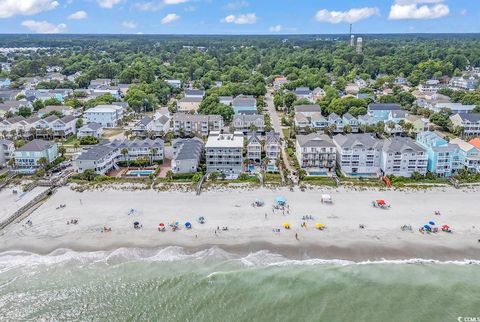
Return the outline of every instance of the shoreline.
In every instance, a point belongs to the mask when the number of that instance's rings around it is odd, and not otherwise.
[[[168,244],[148,246],[143,243],[134,244],[128,243],[123,244],[107,245],[103,247],[91,247],[84,244],[69,242],[65,244],[59,243],[52,247],[37,247],[29,245],[14,244],[7,248],[1,247],[0,254],[14,252],[26,252],[42,256],[50,256],[58,251],[63,250],[80,253],[101,252],[112,253],[119,249],[149,251],[155,251],[172,247],[179,247],[188,254],[192,254],[216,248],[236,256],[243,257],[260,252],[267,252],[273,255],[278,255],[288,260],[303,261],[308,260],[341,261],[347,261],[355,263],[377,262],[392,262],[397,261],[402,262],[417,261],[422,262],[437,261],[442,263],[455,262],[466,263],[480,261],[480,254],[475,247],[461,249],[433,246],[426,247],[421,250],[411,250],[424,245],[412,244],[405,248],[398,248],[390,246],[380,246],[372,243],[364,242],[356,247],[343,247],[331,245],[322,246],[310,244],[305,244],[296,246],[290,245],[277,245],[259,241],[247,244],[217,244],[195,245]]]
[[[480,194],[475,187],[466,191],[446,188],[430,190],[426,194],[421,191],[331,188],[292,192],[284,188],[270,190],[265,188],[227,191],[208,191],[199,196],[182,192],[161,192],[150,190],[135,191],[108,189],[79,192],[63,187],[22,222],[13,224],[0,233],[0,252],[20,250],[38,254],[47,255],[59,249],[68,249],[79,252],[102,251],[112,251],[121,248],[157,249],[172,246],[182,247],[190,253],[216,247],[242,256],[261,251],[267,251],[294,260],[305,260],[310,259],[364,261],[421,259],[445,261],[480,260],[480,215],[477,211],[476,200]],[[455,233],[420,234],[417,229],[430,220],[437,220],[437,227],[449,223]],[[158,232],[158,222],[167,224],[175,221],[192,223],[193,228],[189,230]],[[286,197],[291,213],[285,215],[280,211],[271,211],[274,200],[279,194]],[[392,205],[390,211],[373,208],[370,201],[376,198],[383,198]],[[320,197],[323,192],[332,194],[334,205],[321,204]],[[254,208],[250,204],[257,199],[265,200],[265,206]],[[319,222],[328,226],[325,231],[315,230],[314,225]],[[139,230],[133,229],[132,221],[139,221],[144,227]],[[400,231],[400,226],[410,224],[413,230],[409,232]],[[196,220],[201,214],[208,221],[203,225],[198,224]],[[78,225],[67,225],[66,222],[74,218],[80,220]],[[315,220],[308,221],[302,220],[302,215],[313,215]],[[102,234],[101,227],[112,227],[112,232]],[[282,228],[286,221],[293,227],[289,231]],[[215,232],[216,228],[228,226],[230,230]],[[130,217],[127,213],[129,209],[135,209],[135,214]],[[32,220],[33,226],[29,227],[24,224],[26,220]],[[437,209],[443,214],[437,217],[432,214]],[[57,209],[59,204],[67,204],[66,209]],[[274,233],[272,229],[280,229],[280,233]],[[300,226],[305,221],[308,228]],[[365,225],[365,229],[359,229],[360,224]]]

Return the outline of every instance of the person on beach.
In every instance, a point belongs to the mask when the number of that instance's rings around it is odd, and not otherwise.
[[[265,220],[267,220],[267,213],[265,213]]]
[[[296,240],[299,240],[298,235],[298,233],[296,233],[295,236]]]

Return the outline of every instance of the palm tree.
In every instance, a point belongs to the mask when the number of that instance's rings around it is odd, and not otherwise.
[[[33,127],[31,127],[28,132],[29,132],[30,137],[32,138],[36,138],[36,134],[37,132],[35,128]]]
[[[173,171],[169,170],[168,172],[167,170],[166,177],[167,179],[172,180],[174,176],[174,175]]]
[[[2,133],[3,138],[6,139],[8,134],[8,131],[7,130],[3,130]]]
[[[15,168],[16,162],[15,158],[11,158],[8,162],[8,166],[12,167],[10,168]]]
[[[24,138],[25,130],[21,129],[19,129],[18,132],[18,134],[22,140]]]
[[[351,125],[348,124],[344,126],[344,131],[346,134],[351,133],[352,133],[352,129]]]
[[[79,142],[75,142],[74,144],[74,148],[75,152],[79,149],[80,145]]]
[[[60,146],[58,149],[58,152],[62,155],[60,156],[64,157],[64,155],[66,152],[66,148],[64,146]]]
[[[15,140],[17,133],[15,129],[12,129],[10,132],[11,139],[14,140]]]
[[[132,136],[133,132],[132,130],[126,130],[124,133],[124,134],[128,140],[131,136]]]
[[[41,132],[40,132],[42,136],[42,138],[46,138],[48,133],[47,129],[45,128],[41,129]]]
[[[122,148],[120,152],[123,156],[125,161],[127,162],[127,167],[129,167],[129,159],[128,161],[126,157],[128,154],[128,149],[126,148]]]
[[[47,131],[49,140],[50,139],[53,139],[54,132],[53,129],[49,128]]]
[[[150,165],[154,164],[153,163],[153,158],[157,155],[158,151],[158,148],[154,147],[150,149]]]
[[[42,157],[37,160],[37,164],[40,166],[44,169],[46,168],[46,167],[49,163],[47,159],[48,158]]]

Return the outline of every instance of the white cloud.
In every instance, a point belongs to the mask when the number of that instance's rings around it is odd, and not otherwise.
[[[190,0],[164,0],[164,3],[167,5],[173,5],[185,3],[189,1]]]
[[[0,0],[0,18],[7,18],[18,15],[33,15],[42,12],[54,9],[59,5],[59,1],[45,0]]]
[[[82,11],[78,11],[68,16],[68,19],[75,20],[82,20],[88,18],[88,14],[85,11],[81,10]]]
[[[239,1],[234,1],[226,4],[224,7],[224,9],[229,10],[237,10],[242,8],[250,6],[249,5],[249,3],[247,1],[243,0],[237,0]]]
[[[284,28],[280,25],[274,25],[276,26],[271,26],[269,29],[270,32],[277,32],[277,33],[282,31],[283,29]]]
[[[437,19],[446,16],[451,12],[448,6],[444,4],[444,0],[396,0],[390,9],[389,19],[392,20],[420,19]]]
[[[63,32],[67,29],[67,25],[62,23],[57,25],[44,21],[27,20],[22,22],[21,25],[27,28],[36,33],[48,34],[53,33],[59,33]]]
[[[331,11],[324,9],[317,12],[315,16],[315,19],[320,22],[326,22],[330,23],[335,24],[343,22],[352,23],[365,19],[375,15],[380,15],[379,9],[375,7],[365,7],[363,8],[353,8],[348,11]]]
[[[134,29],[138,26],[137,25],[134,21],[124,21],[121,23],[122,27],[130,29]]]
[[[249,14],[233,15],[229,15],[222,19],[221,22],[238,24],[242,25],[243,24],[255,24],[257,21],[257,17],[255,13],[247,13]]]
[[[170,5],[176,5],[186,3],[190,1],[191,0],[159,0],[161,1],[156,1],[138,2],[134,4],[134,8],[140,11],[158,11]]]
[[[112,8],[116,5],[122,2],[124,0],[97,0],[98,5],[102,8],[110,9]]]
[[[171,14],[167,14],[161,21],[161,24],[168,24],[173,22],[181,18],[180,17],[180,16],[174,13],[169,13]]]

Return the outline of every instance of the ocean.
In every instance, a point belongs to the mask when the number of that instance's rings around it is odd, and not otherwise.
[[[138,249],[122,249],[98,252],[78,252],[62,249],[47,255],[39,255],[21,251],[0,252],[0,321],[7,321],[226,321],[458,321],[459,317],[480,317],[480,261],[442,262],[423,260],[367,262],[359,263],[320,259],[292,260],[264,251],[243,256],[230,253],[217,248],[191,253],[179,247],[168,247],[154,250]]]

